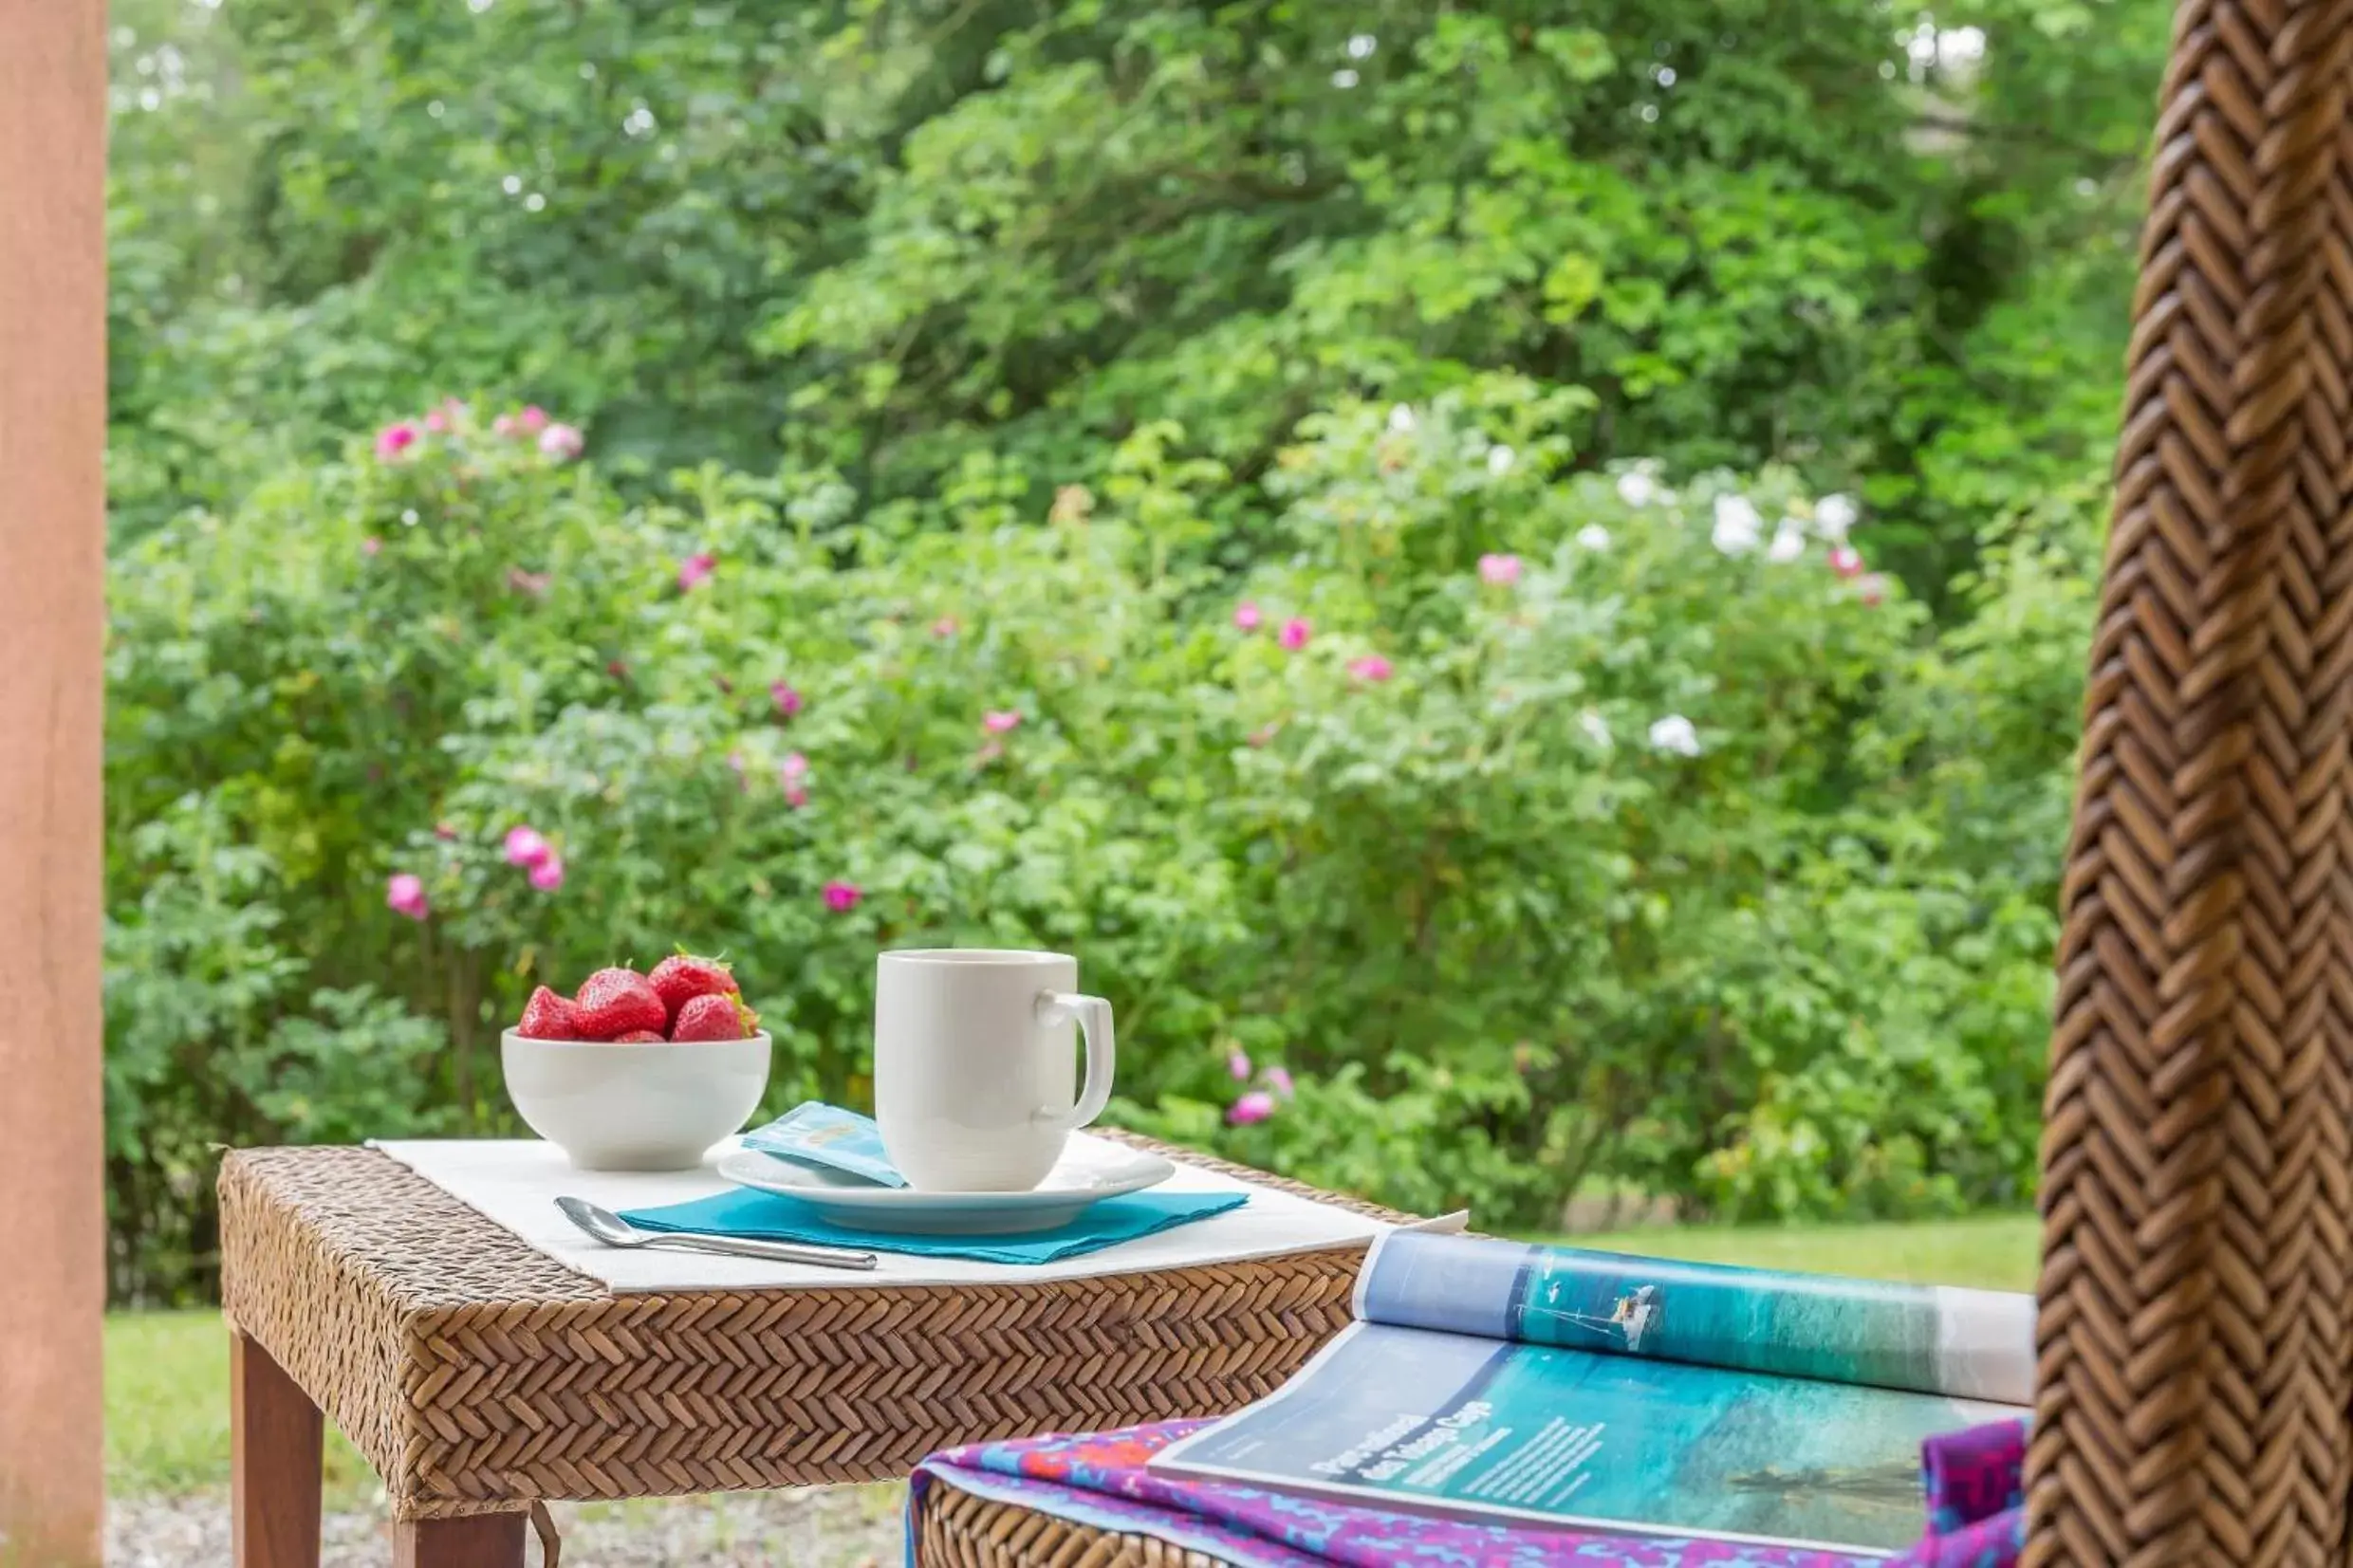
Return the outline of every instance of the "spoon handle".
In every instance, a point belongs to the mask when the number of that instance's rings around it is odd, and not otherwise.
[[[770,1261],[865,1271],[874,1270],[879,1264],[875,1253],[817,1247],[753,1238],[660,1233],[641,1245],[677,1249],[750,1257]]]

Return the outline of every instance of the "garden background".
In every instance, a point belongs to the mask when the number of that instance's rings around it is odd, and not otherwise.
[[[984,942],[1072,950],[1121,1015],[1121,1121],[1405,1208],[1544,1229],[1573,1193],[1632,1190],[1718,1219],[1908,1217],[2017,1206],[2030,1197],[2062,843],[2164,7],[2156,0],[1991,0],[1922,12],[1874,0],[1176,5],[1156,1],[116,0],[113,48],[107,1001],[108,1195],[119,1301],[199,1301],[211,1288],[215,1145],[508,1129],[495,1041],[532,986],[686,947],[731,957],[779,1042],[772,1101],[862,1096],[877,946]],[[510,864],[507,836],[528,825],[556,858]]]

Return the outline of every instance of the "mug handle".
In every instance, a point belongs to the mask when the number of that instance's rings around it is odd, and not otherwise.
[[[1105,1109],[1113,1084],[1115,1051],[1113,1017],[1109,1004],[1102,998],[1074,993],[1045,992],[1036,1000],[1036,1018],[1044,1025],[1073,1018],[1079,1024],[1085,1043],[1086,1064],[1084,1086],[1076,1104],[1066,1111],[1044,1106],[1032,1112],[1032,1121],[1038,1126],[1059,1132],[1074,1131],[1091,1124]]]

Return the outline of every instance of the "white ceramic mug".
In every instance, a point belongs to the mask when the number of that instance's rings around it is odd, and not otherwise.
[[[1103,999],[1078,993],[1076,959],[1057,953],[999,950],[918,950],[884,952],[878,961],[874,1100],[885,1151],[915,1189],[942,1191],[1025,1191],[1036,1188],[1059,1159],[1068,1134],[1099,1116],[1112,1090],[1115,1049],[1111,1008]],[[1073,1023],[1084,1033],[1086,1061],[1084,1090],[1074,1095]]]

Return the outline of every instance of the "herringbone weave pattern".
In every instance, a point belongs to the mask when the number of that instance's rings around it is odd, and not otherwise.
[[[942,1482],[929,1482],[913,1525],[917,1568],[1224,1568],[1218,1560],[1145,1536],[1114,1533],[978,1497]]]
[[[1272,1391],[1347,1321],[1362,1245],[1181,1269],[1010,1285],[828,1288],[619,1297],[547,1258],[390,1158],[363,1149],[286,1149],[232,1153],[221,1171],[224,1306],[232,1323],[259,1341],[380,1471],[398,1517],[417,1519],[518,1510],[534,1499],[606,1499],[902,1477],[929,1451],[973,1442],[1225,1413]]]
[[[2344,142],[2347,0],[2185,1],[2162,96],[2103,595],[2093,646],[2074,834],[2064,881],[2058,1005],[2045,1127],[2039,1399],[2029,1460],[2029,1562],[2167,1567],[2344,1561],[2353,1426],[2348,1424],[2348,1225],[2353,1213],[2353,821],[2345,811],[2353,529],[2346,508],[2353,240]]]

